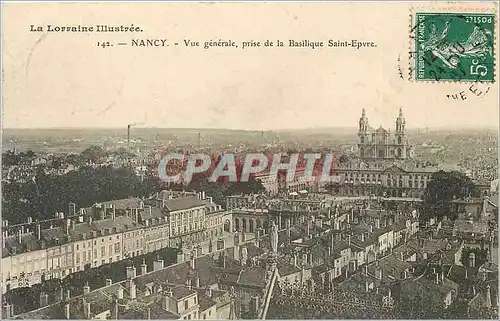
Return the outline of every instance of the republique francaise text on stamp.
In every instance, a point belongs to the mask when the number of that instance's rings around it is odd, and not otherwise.
[[[410,78],[417,81],[465,81],[494,82],[495,74],[495,55],[494,51],[495,37],[495,13],[451,13],[423,12],[415,11],[411,16],[410,63]]]

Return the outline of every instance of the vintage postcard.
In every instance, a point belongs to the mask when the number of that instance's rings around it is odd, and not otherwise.
[[[2,2],[2,145],[1,172],[2,260],[1,265],[2,319],[157,319],[161,320],[292,319],[498,319],[499,299],[498,256],[498,132],[499,128],[498,45],[498,2],[308,2]]]

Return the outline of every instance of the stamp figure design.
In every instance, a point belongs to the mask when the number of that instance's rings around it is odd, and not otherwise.
[[[495,63],[494,58],[494,41],[495,19],[494,14],[486,14],[470,13],[466,14],[448,13],[416,13],[415,40],[415,76],[417,81],[471,81],[494,82]]]

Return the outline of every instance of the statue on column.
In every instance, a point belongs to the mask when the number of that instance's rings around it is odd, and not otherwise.
[[[272,253],[277,253],[278,247],[278,228],[274,221],[273,222],[271,226],[271,231],[270,235],[271,247]]]

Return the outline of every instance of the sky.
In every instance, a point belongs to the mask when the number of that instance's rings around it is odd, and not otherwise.
[[[393,128],[399,108],[403,108],[408,128],[435,127],[498,127],[498,86],[492,86],[483,97],[474,97],[469,91],[470,84],[436,83],[416,83],[400,78],[400,69],[406,76],[408,67],[409,20],[410,4],[351,4],[345,3],[323,4],[168,4],[152,3],[134,4],[32,3],[6,3],[2,12],[3,70],[3,127],[9,128],[92,127],[122,127],[135,122],[143,127],[220,128],[259,130],[331,127],[357,127],[362,108],[366,109],[371,127]],[[318,41],[355,39],[376,42],[377,48],[326,48],[320,49],[267,47],[243,49],[214,48],[206,49],[183,47],[182,42],[188,39],[202,42],[210,40],[258,41],[282,39],[286,44],[288,39]],[[30,32],[30,25],[128,25],[133,24],[142,28],[143,32],[114,34]],[[151,48],[123,46],[103,48],[97,46],[98,41],[129,42],[133,39],[167,39],[168,43],[179,42],[179,46]],[[457,100],[446,97],[461,92],[468,93],[467,100]],[[480,84],[484,92],[488,86]]]

